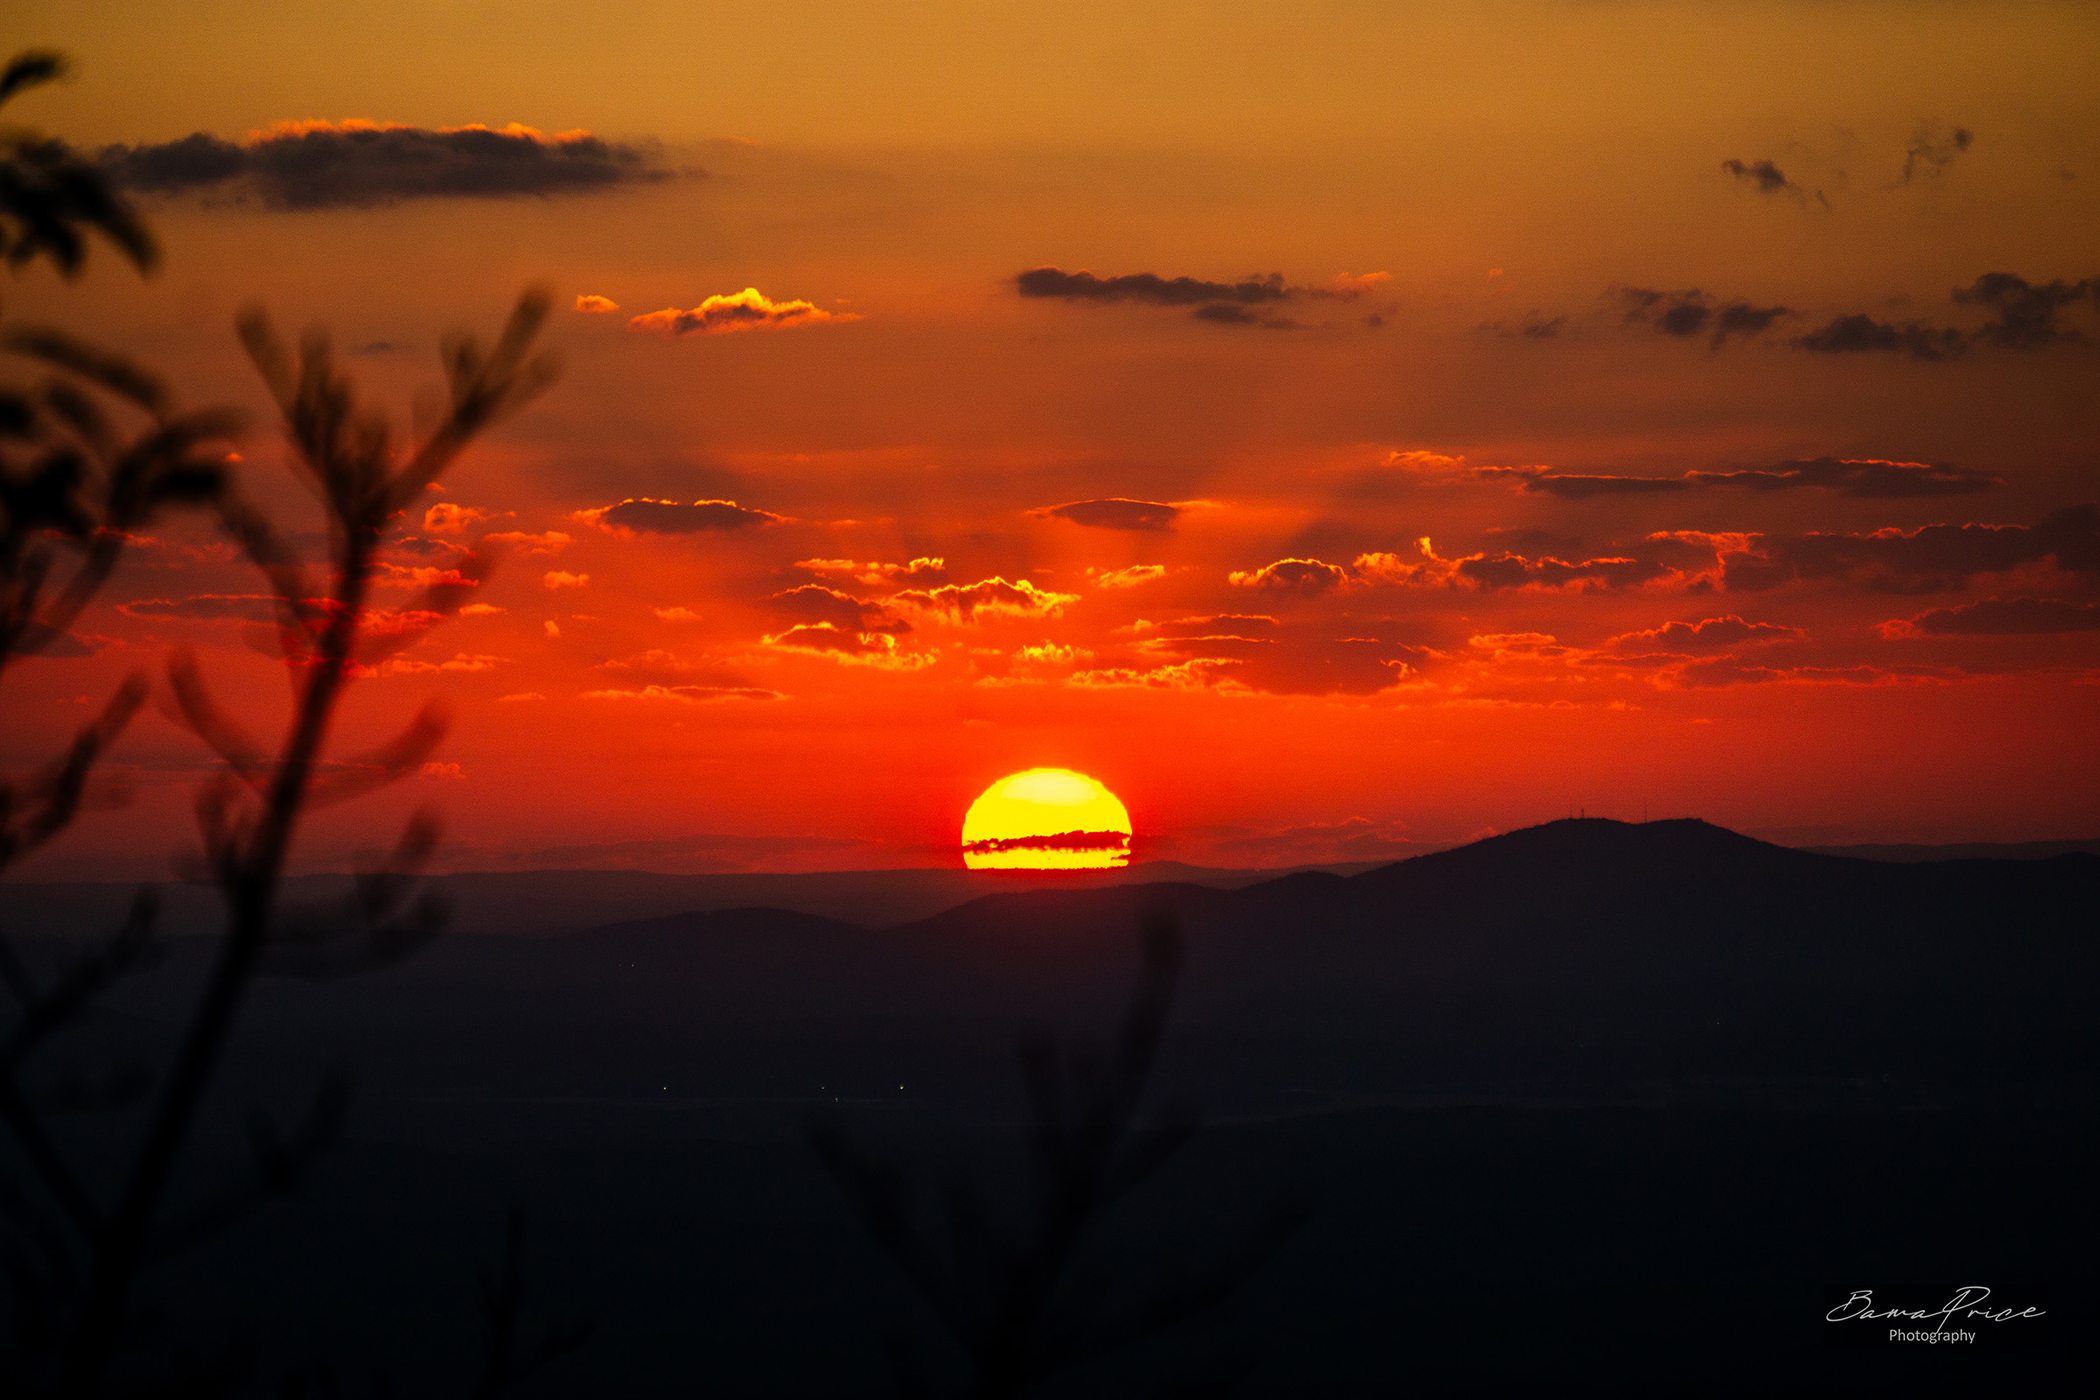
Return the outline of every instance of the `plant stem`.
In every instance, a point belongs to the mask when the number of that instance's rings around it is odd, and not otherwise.
[[[257,829],[228,886],[229,925],[121,1197],[95,1247],[94,1278],[62,1392],[83,1397],[94,1395],[122,1325],[124,1308],[141,1263],[151,1226],[269,937],[282,873],[310,782],[349,669],[361,621],[375,540],[355,530],[348,532],[331,613],[318,640]]]

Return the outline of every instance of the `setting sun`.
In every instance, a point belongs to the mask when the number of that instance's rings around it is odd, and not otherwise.
[[[964,862],[971,869],[1093,869],[1122,867],[1128,863],[1131,829],[1127,808],[1103,784],[1084,774],[1061,768],[1036,768],[1013,774],[994,783],[972,803],[962,828]]]

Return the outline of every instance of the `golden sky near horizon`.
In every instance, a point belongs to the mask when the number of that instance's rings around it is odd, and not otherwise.
[[[1138,854],[1242,864],[1380,856],[1566,813],[1684,815],[1819,839],[2082,837],[2100,764],[2100,244],[2100,10],[1957,4],[629,5],[26,5],[10,38],[71,53],[79,73],[8,111],[91,150],[118,143],[168,256],[150,281],[102,256],[78,285],[33,270],[0,288],[8,319],[59,321],[148,359],[192,402],[237,402],[259,415],[243,449],[258,494],[299,506],[229,327],[243,303],[331,328],[375,394],[405,413],[451,327],[493,329],[521,285],[552,286],[563,382],[466,460],[396,558],[404,579],[493,533],[517,537],[479,608],[361,685],[348,722],[377,731],[439,693],[458,722],[441,767],[388,801],[436,800],[452,817],[455,864],[856,865],[944,859],[968,801],[1002,773],[1054,765],[1097,775],[1130,807]],[[70,729],[87,698],[174,645],[198,647],[261,716],[283,690],[239,636],[253,580],[192,521],[137,552],[68,655],[10,676],[8,763]],[[149,717],[124,742],[139,801],[81,828],[75,860],[153,864],[204,763],[179,729]],[[574,178],[523,176],[443,129],[511,123]],[[363,146],[346,130],[250,139],[293,120],[408,127]],[[318,861],[356,836],[349,820],[315,830]]]

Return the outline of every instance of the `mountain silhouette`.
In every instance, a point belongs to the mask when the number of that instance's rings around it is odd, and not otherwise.
[[[1540,1393],[1595,1374],[1622,1394],[1769,1394],[1960,1393],[1963,1374],[1927,1358],[1821,1347],[1827,1288],[1873,1287],[1906,1296],[1978,1282],[2076,1320],[2091,1307],[2095,973],[2100,857],[1876,862],[1772,846],[1702,822],[1555,822],[1354,874],[1303,872],[1222,889],[1184,880],[1096,887],[1045,882],[878,926],[789,909],[713,908],[514,937],[459,933],[382,972],[343,983],[272,980],[259,989],[203,1149],[238,1163],[248,1150],[236,1106],[283,1101],[334,1067],[356,1086],[352,1137],[294,1206],[217,1245],[213,1291],[158,1299],[174,1315],[267,1317],[272,1356],[335,1356],[416,1374],[433,1324],[470,1339],[478,1228],[498,1201],[529,1207],[556,1286],[604,1327],[604,1339],[536,1395],[587,1375],[602,1394],[886,1394],[889,1341],[924,1322],[916,1297],[856,1227],[809,1146],[812,1121],[840,1121],[919,1187],[958,1162],[995,1195],[1030,1136],[1014,1051],[1033,1027],[1078,1052],[1111,1044],[1139,964],[1138,922],[1165,909],[1183,926],[1181,974],[1152,1083],[1161,1113],[1197,1110],[1209,1125],[1095,1244],[1104,1278],[1144,1277],[1203,1248],[1253,1203],[1285,1196],[1308,1205],[1308,1223],[1256,1278],[1241,1313],[1147,1349],[1145,1358],[1240,1356],[1246,1395]],[[116,990],[107,1013],[68,1044],[117,1064],[186,1003],[210,944],[180,939],[162,967]],[[2038,1393],[2062,1355],[2008,1344],[1975,1359],[2004,1393]],[[1155,1395],[1141,1361],[1134,1371],[1078,1376],[1064,1394]],[[1760,1338],[1714,1362],[1716,1330]]]
[[[1218,1051],[1190,1057],[1207,1095],[1305,1079],[1295,1055],[1330,1060],[1356,1086],[1455,1077],[1552,1081],[1701,1076],[2063,1073],[2090,1064],[2089,1004],[2100,959],[2083,916],[2100,884],[2100,859],[2078,854],[2031,862],[1876,863],[1772,846],[1696,820],[1632,824],[1590,819],[1555,822],[1349,876],[1304,872],[1228,890],[1181,882],[992,894],[920,920],[876,928],[781,910],[727,909],[634,920],[527,942],[455,937],[388,978],[384,1001],[473,988],[482,1014],[524,1025],[560,1023],[571,1073],[594,1058],[653,1057],[689,1040],[760,1032],[806,1048],[872,1036],[929,1047],[973,1031],[990,1044],[1022,1025],[1090,1026],[1112,1017],[1135,964],[1132,930],[1146,910],[1173,911],[1188,933],[1175,1036]],[[1267,1059],[1234,1052],[1251,1039],[1281,1048]],[[946,1072],[937,1049],[916,1072],[938,1081]]]

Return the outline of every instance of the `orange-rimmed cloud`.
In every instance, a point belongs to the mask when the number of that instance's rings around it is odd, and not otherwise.
[[[574,298],[573,309],[579,313],[596,315],[617,313],[620,309],[619,304],[611,298],[596,294],[579,294]]]
[[[440,535],[462,534],[474,525],[499,518],[510,512],[494,512],[450,502],[439,502],[426,509],[422,522],[422,528],[427,534]]]
[[[2032,526],[1968,522],[1959,524],[1937,523],[1912,529],[1888,528],[1861,533],[1814,532],[1798,535],[1751,535],[1720,551],[1721,581],[1731,591],[1757,591],[1795,582],[1839,582],[1870,593],[1927,593],[1961,587],[1976,577],[2048,562],[2091,581],[2100,579],[2100,506],[2088,504],[2054,511]]]
[[[895,670],[909,670],[933,664],[938,658],[931,652],[906,650],[900,647],[896,634],[885,632],[872,633],[837,627],[828,621],[794,625],[780,633],[763,636],[762,643],[769,648],[818,654],[841,662]]]
[[[1463,468],[1466,461],[1464,454],[1449,454],[1427,449],[1397,449],[1388,451],[1383,458],[1384,465],[1409,471],[1428,473],[1449,473]]]
[[[479,122],[423,129],[412,124],[357,118],[333,119],[318,118],[284,120],[248,130],[241,144],[251,147],[263,146],[275,141],[319,135],[383,135],[401,133],[423,133],[441,136],[475,134],[525,140],[542,145],[577,144],[595,139],[589,131],[579,128],[551,134],[527,124],[510,122],[498,127]]]
[[[426,127],[355,119],[340,121],[290,121],[252,130],[239,143],[201,132],[173,141],[104,148],[98,160],[118,185],[146,194],[204,193],[252,198],[275,209],[370,207],[424,198],[505,197],[574,193],[669,177],[648,152],[579,130],[550,134],[522,124]]]
[[[1559,644],[1557,637],[1547,633],[1528,631],[1521,632],[1477,634],[1467,637],[1467,644],[1471,649],[1487,652],[1498,660],[1508,656],[1535,657],[1555,657],[1567,654],[1569,649]]]
[[[1210,659],[1197,659],[1158,666],[1108,666],[1076,671],[1066,678],[1066,684],[1093,689],[1136,689],[1189,691],[1210,688],[1229,673],[1234,663]]]
[[[1387,690],[1439,659],[1438,654],[1408,638],[1393,634],[1388,622],[1359,619],[1341,623],[1302,616],[1288,619],[1266,614],[1216,614],[1138,621],[1116,631],[1133,640],[1116,643],[1102,664],[1076,672],[1070,679],[1083,686],[1185,689],[1204,687],[1230,692],[1363,698]]]
[[[843,632],[859,634],[909,632],[910,625],[881,604],[860,599],[820,584],[804,584],[776,593],[766,600],[766,608],[783,618],[800,623],[823,623]]]
[[[575,512],[571,518],[619,534],[653,533],[678,534],[735,531],[782,523],[786,517],[724,499],[704,499],[688,503],[656,498],[630,498],[612,505]]]
[[[1164,566],[1156,564],[1137,564],[1115,569],[1089,569],[1087,574],[1089,581],[1098,587],[1112,589],[1129,589],[1164,578],[1167,572]]]
[[[1351,299],[1377,291],[1392,281],[1392,274],[1387,271],[1379,270],[1357,274],[1341,273],[1332,278],[1322,291],[1345,298]]]
[[[1777,665],[1761,664],[1730,655],[1693,662],[1672,673],[1676,684],[1690,689],[1769,684],[1875,686],[1946,684],[1964,679],[1964,673],[1948,668],[1879,666],[1867,664],[1838,665]]]
[[[658,333],[672,338],[695,334],[719,334],[859,320],[853,313],[827,311],[806,300],[775,301],[751,286],[737,293],[709,296],[690,309],[668,308],[632,317],[628,324],[631,330]]]
[[[1032,616],[1054,615],[1077,600],[1079,596],[1040,588],[1025,578],[1011,581],[997,576],[969,584],[906,590],[894,595],[889,601],[967,622],[987,613]]]
[[[1606,647],[1613,650],[1637,652],[1707,652],[1724,650],[1747,643],[1767,643],[1798,639],[1803,635],[1801,629],[1786,625],[1746,620],[1738,615],[1731,614],[1695,621],[1668,621],[1658,627],[1619,634],[1607,640]]]
[[[1227,580],[1232,586],[1282,593],[1310,595],[1332,591],[1347,584],[1352,576],[1347,568],[1314,558],[1291,557],[1278,560],[1250,571],[1232,571]]]
[[[912,557],[907,563],[820,558],[798,560],[792,567],[820,578],[848,578],[868,586],[882,586],[903,583],[941,584],[949,581],[945,559],[935,556]]]
[[[406,675],[428,675],[452,673],[479,673],[488,671],[507,662],[509,658],[496,655],[461,652],[441,662],[412,657],[392,657],[374,667],[361,669],[359,674],[370,677],[384,677]]]
[[[551,556],[559,553],[573,541],[565,532],[551,530],[538,532],[516,531],[495,532],[483,537],[483,544],[502,549],[514,549],[528,555]]]
[[[1363,698],[1390,689],[1412,674],[1430,656],[1421,649],[1368,637],[1330,637],[1304,632],[1271,639],[1228,637],[1156,638],[1122,663],[1076,671],[1068,679],[1071,684],[1100,688],[1184,689],[1209,688],[1230,692]]]
[[[762,701],[783,699],[781,692],[754,686],[721,686],[694,684],[652,684],[634,688],[609,688],[584,691],[581,698],[599,700],[670,701],[684,703],[701,703],[730,700],[747,700]],[[501,697],[508,700],[529,698],[524,696]]]
[[[1368,582],[1390,585],[1467,588],[1490,590],[1525,588],[1581,591],[1684,582],[1686,575],[1675,560],[1660,557],[1665,551],[1697,556],[1698,546],[1659,541],[1649,554],[1628,553],[1572,559],[1549,556],[1528,556],[1509,551],[1481,552],[1452,558],[1440,557],[1429,537],[1418,538],[1414,557],[1392,552],[1373,552],[1359,555],[1351,565],[1356,575]]]
[[[1908,619],[1890,620],[1877,624],[1877,631],[1886,639],[1910,639],[1928,636],[2036,636],[2100,631],[2100,604],[2065,598],[2025,597],[1991,598],[1963,605],[1933,609]]]

